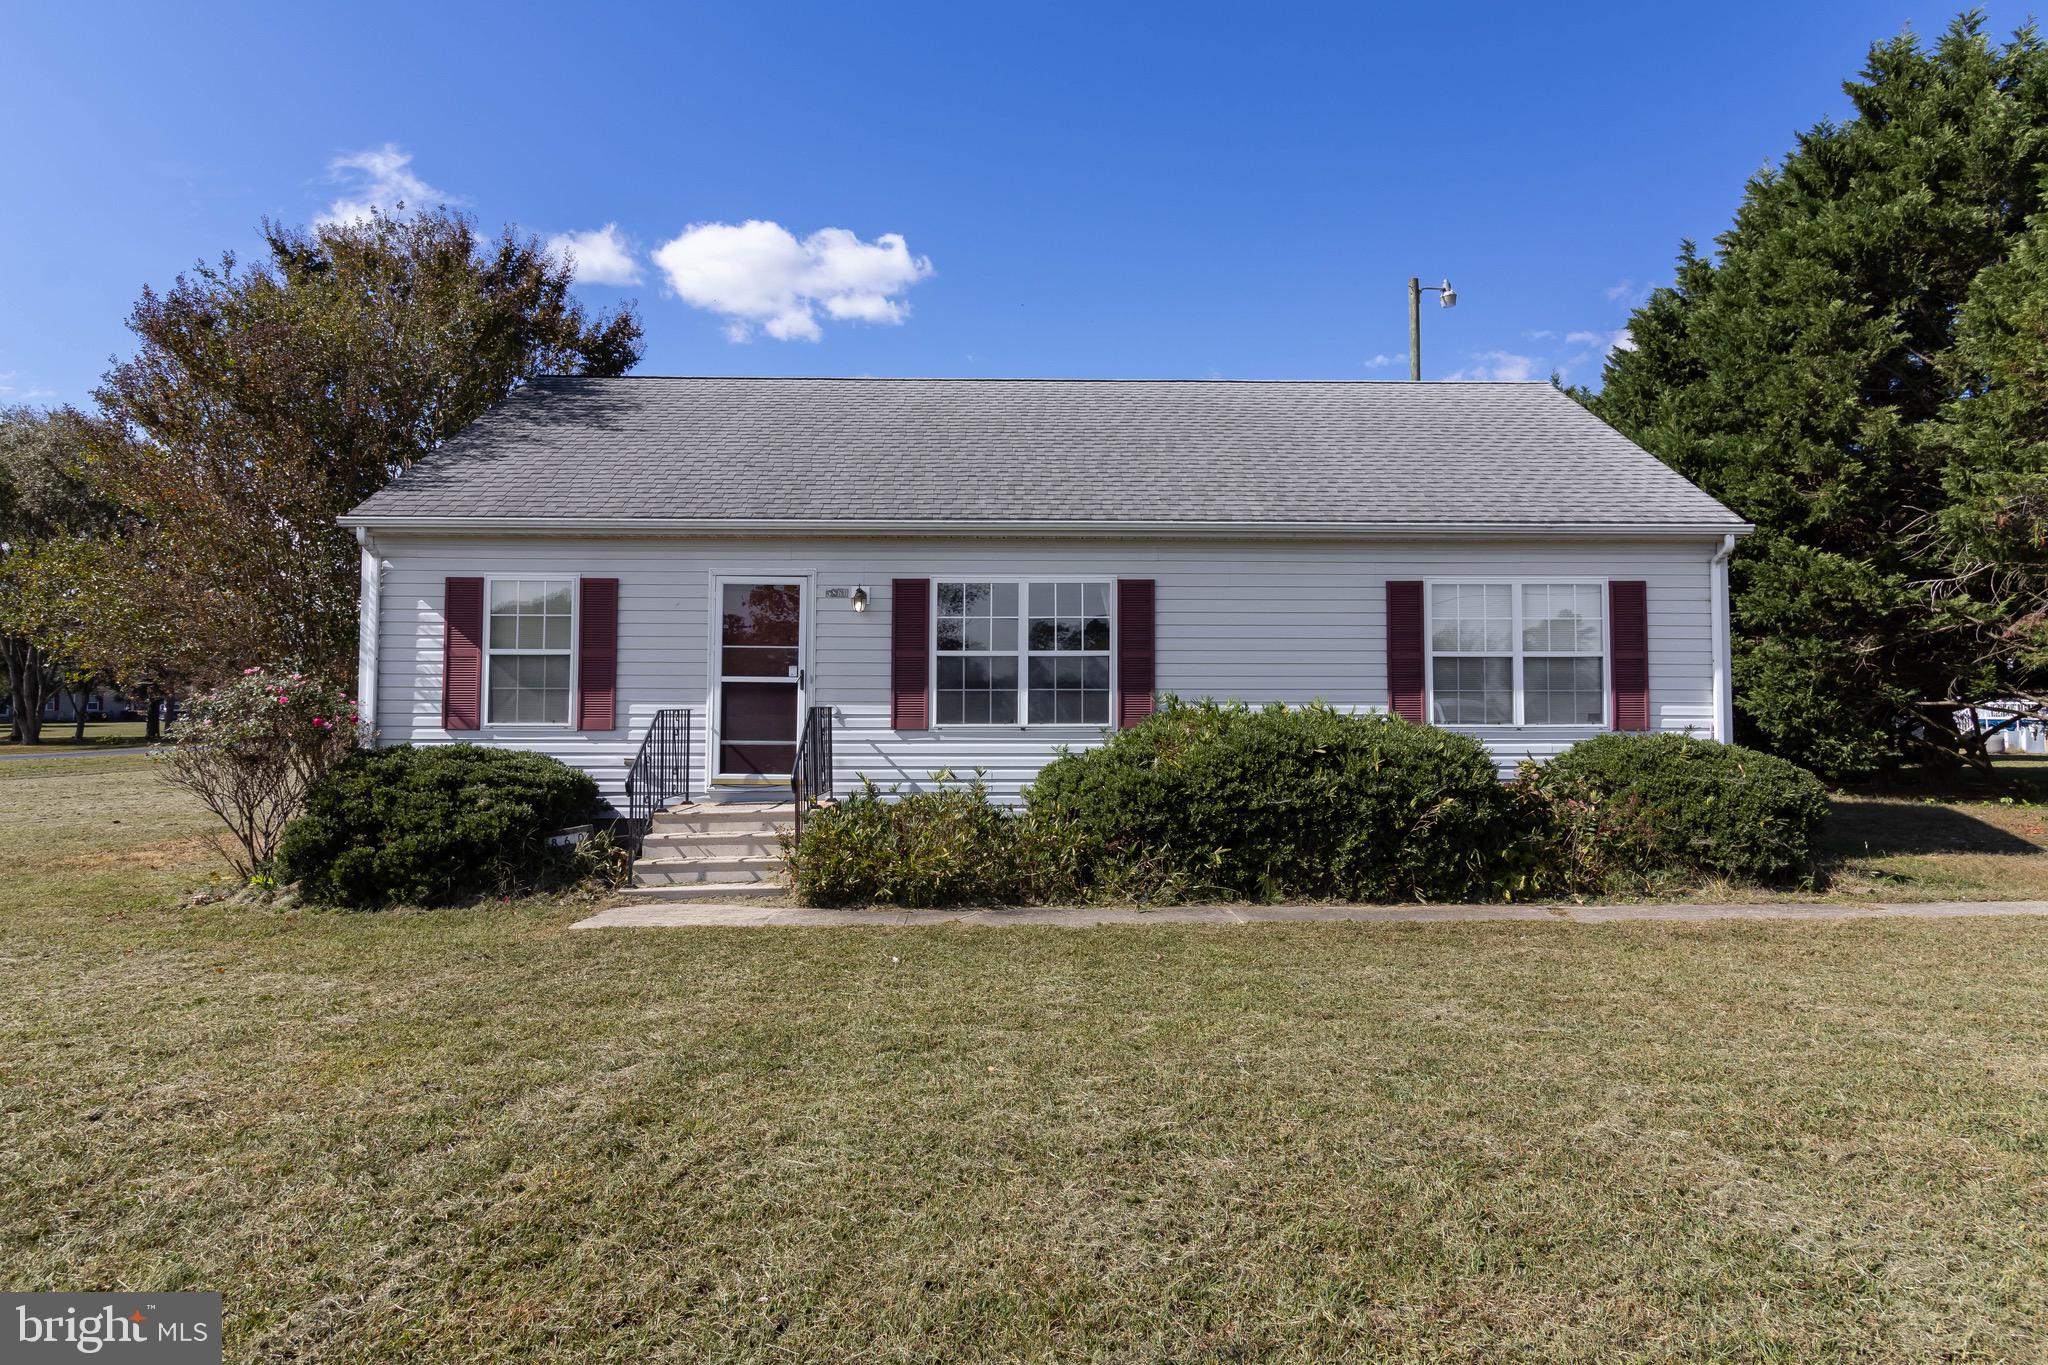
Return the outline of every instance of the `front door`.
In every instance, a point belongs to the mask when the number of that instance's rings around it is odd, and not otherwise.
[[[804,682],[803,626],[806,602],[804,581],[719,580],[721,614],[715,646],[718,727],[715,775],[730,779],[788,779],[794,768]]]

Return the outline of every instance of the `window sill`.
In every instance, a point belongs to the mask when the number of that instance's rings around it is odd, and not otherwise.
[[[1033,723],[1032,724],[978,723],[961,723],[935,724],[928,727],[928,732],[973,735],[1007,735],[1061,732],[1076,734],[1096,733],[1114,728],[1110,722]]]
[[[1555,733],[1575,731],[1603,732],[1610,728],[1609,722],[1597,722],[1550,724],[1521,724],[1503,723],[1457,724],[1430,722],[1430,727],[1450,731],[1501,731],[1517,733],[1528,732]]]

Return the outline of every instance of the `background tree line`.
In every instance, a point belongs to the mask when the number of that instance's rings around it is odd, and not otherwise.
[[[593,318],[570,296],[571,266],[508,230],[491,240],[459,213],[402,212],[305,230],[263,223],[259,259],[200,264],[161,294],[146,288],[128,319],[137,350],[106,373],[88,409],[0,411],[0,640],[17,739],[37,742],[44,699],[65,683],[105,681],[146,699],[212,685],[257,663],[350,680],[356,655],[358,547],[335,519],[461,429],[517,385],[539,374],[621,375],[640,359],[642,328],[631,306]]]

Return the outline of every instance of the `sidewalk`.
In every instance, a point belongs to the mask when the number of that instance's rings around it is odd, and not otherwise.
[[[1468,905],[1364,906],[1334,905],[1272,906],[1178,906],[1155,909],[1038,907],[967,910],[817,909],[736,904],[626,905],[609,908],[571,926],[576,929],[672,927],[830,927],[958,925],[978,926],[1043,925],[1078,928],[1106,925],[1153,924],[1239,925],[1268,923],[1509,921],[1590,924],[1630,921],[1695,922],[1727,919],[1761,921],[2010,916],[2048,917],[2048,900],[1855,904],[1803,903],[1764,904]]]

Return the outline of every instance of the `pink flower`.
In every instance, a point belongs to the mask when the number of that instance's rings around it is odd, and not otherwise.
[[[283,694],[279,694],[276,699],[277,703],[281,705],[290,703],[288,695]]]
[[[258,666],[249,668],[243,671],[243,677],[252,676],[261,673],[262,669]]]

